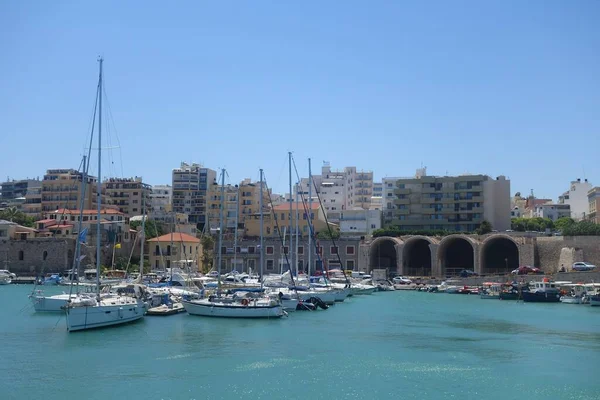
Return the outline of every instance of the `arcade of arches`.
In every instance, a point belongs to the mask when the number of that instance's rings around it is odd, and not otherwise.
[[[369,270],[376,269],[386,269],[390,272],[395,272],[397,268],[396,242],[391,238],[389,239],[383,239],[375,241],[370,249]]]
[[[390,272],[398,272],[410,276],[436,276],[445,277],[456,276],[463,270],[472,270],[481,274],[506,274],[520,266],[520,249],[514,240],[505,235],[491,236],[482,242],[460,235],[451,235],[446,237],[438,244],[435,239],[429,239],[425,237],[408,237],[402,241],[396,238],[378,238],[371,244],[369,260],[369,271],[376,269],[386,269]]]
[[[432,276],[432,255],[430,247],[430,243],[428,240],[420,238],[410,239],[403,245],[403,273],[410,276]]]

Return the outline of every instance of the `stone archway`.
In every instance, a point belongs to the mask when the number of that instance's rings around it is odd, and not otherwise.
[[[470,238],[463,235],[451,235],[444,238],[440,243],[438,250],[438,261],[440,265],[440,269],[442,276],[454,276],[459,275],[460,271],[465,270],[471,270],[475,271],[475,242]]]
[[[398,251],[397,253],[398,246],[402,244],[401,239],[390,237],[381,237],[374,240],[369,247],[369,272],[375,269],[386,269],[388,274],[391,272],[396,272],[398,269]]]
[[[514,239],[507,235],[494,235],[485,239],[480,247],[480,265],[482,274],[506,274],[519,267],[519,248]]]
[[[430,239],[424,236],[416,236],[406,240],[402,250],[402,256],[403,274],[410,276],[432,276],[433,258],[433,254],[431,250],[431,246],[433,243]]]

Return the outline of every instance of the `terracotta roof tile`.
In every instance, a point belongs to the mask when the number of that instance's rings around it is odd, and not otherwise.
[[[200,243],[200,239],[188,234],[182,233],[169,233],[158,237],[147,240],[147,242],[171,242],[171,239],[175,243],[181,242],[194,243]]]

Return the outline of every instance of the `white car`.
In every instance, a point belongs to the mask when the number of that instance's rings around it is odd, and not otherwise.
[[[393,278],[393,283],[396,284],[411,284],[412,282],[413,281],[409,279],[401,276],[397,276]]]
[[[590,271],[595,269],[596,267],[595,265],[584,262],[575,262],[577,263],[573,263],[572,268],[575,271]]]

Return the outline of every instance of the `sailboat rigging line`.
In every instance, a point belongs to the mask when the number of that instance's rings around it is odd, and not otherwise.
[[[112,113],[112,111],[106,90],[106,84],[104,81],[103,88],[104,98],[108,112],[108,121],[110,121],[115,134],[115,138],[117,142],[117,147],[119,150],[120,165],[121,173],[121,178],[125,177],[124,176],[123,167],[123,161],[120,141]]]
[[[271,196],[271,192],[269,190],[265,176],[263,171],[263,176],[264,186],[269,197],[269,203],[271,207],[271,211],[273,219],[275,222],[275,227],[280,241],[282,244],[284,240],[279,226]],[[295,280],[293,275],[293,271],[291,269],[291,265],[289,262],[288,255],[284,250],[285,259],[286,257],[286,262],[289,267],[290,277],[293,285],[294,291],[298,294],[297,292]],[[288,246],[288,249],[291,249],[291,246]]]
[[[347,284],[351,284],[345,272],[339,252],[339,248],[337,245],[333,236],[332,230],[328,220],[326,211],[324,207],[318,190],[315,181],[312,182],[319,204],[324,216],[329,235],[334,247],[337,249],[336,254],[338,261],[340,265],[340,270],[341,270]],[[307,220],[309,221],[311,228],[311,234],[314,235],[314,232],[312,228],[312,222],[310,218],[310,213],[307,213]],[[300,179],[294,158],[292,157],[294,168],[299,181]],[[304,193],[301,193],[302,199],[303,204],[306,204],[304,197]],[[322,260],[320,261],[325,265]],[[310,185],[310,181],[308,184]],[[312,210],[309,211],[312,212]]]

